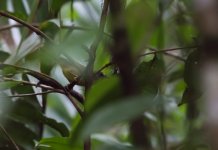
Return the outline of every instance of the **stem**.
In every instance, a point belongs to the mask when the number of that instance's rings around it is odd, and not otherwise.
[[[21,27],[25,27],[21,24],[13,24],[11,25],[5,25],[0,28],[0,32],[6,30],[8,30],[15,27],[16,28],[17,26],[17,28]],[[33,26],[37,28],[38,28],[38,24],[32,23],[34,24],[30,24]]]
[[[111,19],[113,32],[114,42],[110,49],[111,54],[113,59],[113,62],[117,65],[119,69],[123,92],[123,97],[133,96],[134,95],[138,92],[135,79],[133,75],[134,61],[131,52],[127,30],[125,20],[124,22],[125,17],[123,13],[123,9],[121,0],[112,0],[110,1],[110,5]],[[137,147],[137,148],[150,149],[151,147],[150,141],[147,133],[149,132],[150,128],[144,124],[144,119],[143,115],[141,115],[129,122],[130,126],[130,134],[132,137],[132,141],[133,145]]]
[[[194,47],[183,47],[175,48],[167,49],[159,50],[152,48],[148,48],[154,51],[150,52],[139,55],[139,57],[143,57],[149,55],[159,53],[163,53],[167,55],[175,58],[176,59],[183,61],[184,61],[186,60],[178,56],[172,55],[174,54],[167,53],[165,52],[172,51],[181,50],[191,48],[197,48],[197,46],[192,46]],[[99,73],[106,68],[111,66],[112,65],[114,64],[111,62],[110,62],[106,64],[95,73]]]
[[[17,80],[10,78],[2,78],[6,81],[10,81],[19,82],[26,85],[30,85],[43,88],[48,90],[50,91],[39,93],[24,94],[15,96],[8,96],[11,97],[18,97],[27,96],[38,95],[43,94],[50,93],[54,92],[66,95],[74,106],[78,112],[81,116],[82,117],[84,116],[83,112],[81,110],[74,101],[75,100],[71,97],[73,96],[78,99],[78,101],[82,103],[83,101],[84,103],[84,98],[78,93],[76,91],[72,91],[68,92],[67,90],[64,91],[59,89],[55,89],[49,86],[44,85],[40,84],[39,85],[34,83],[31,83],[27,81]]]
[[[101,72],[101,71],[110,66],[114,64],[111,62],[110,62],[106,64],[95,73],[97,74]]]
[[[80,107],[79,109],[79,107],[76,103],[74,99],[72,97],[70,93],[66,90],[65,93],[68,98],[70,101],[74,106],[79,114],[80,114],[81,118],[84,118],[85,114],[81,109]]]
[[[85,73],[87,76],[87,81],[88,83],[87,82],[88,89],[90,87],[92,83],[93,73],[93,69],[95,58],[96,52],[99,44],[102,39],[104,32],[104,30],[106,22],[107,14],[109,5],[109,1],[111,0],[104,0],[104,3],[101,15],[99,26],[99,30],[96,37],[91,46],[89,52],[89,62],[86,69]]]
[[[161,136],[162,146],[163,150],[167,150],[167,146],[166,135],[164,125],[165,114],[163,106],[163,104],[161,104],[160,108],[161,106],[160,110],[161,108],[160,112],[159,116],[160,114],[160,128]]]
[[[197,48],[199,46],[192,46],[188,47],[184,47],[172,48],[168,49],[158,50],[154,48],[147,48],[153,51],[151,52],[150,52],[143,54],[139,55],[139,57],[141,57],[152,54],[161,53],[168,52],[169,51],[173,51],[187,49],[193,48]]]
[[[45,115],[47,106],[47,94],[43,94],[42,97],[42,108],[41,109],[43,110],[41,110],[44,115]],[[43,121],[42,123],[41,121],[39,124],[39,135],[40,139],[43,137],[44,125]],[[42,88],[42,92],[45,92],[47,90],[43,89]]]
[[[84,144],[84,150],[90,150],[91,148],[91,139],[92,138],[88,137]]]
[[[4,76],[3,80],[6,81],[8,81],[19,82],[20,84],[29,85],[42,88],[44,89],[51,90],[51,91],[59,93],[64,94],[64,91],[59,89],[55,89],[49,86],[41,84],[33,83],[26,81],[13,79],[11,78],[5,78]]]
[[[5,96],[0,96],[1,98],[8,97],[19,97],[32,96],[41,95],[51,93],[55,91],[44,91],[46,92],[35,93],[21,94],[17,95]]]
[[[32,31],[39,35],[45,39],[53,43],[53,40],[40,30],[39,29],[35,27],[30,24],[29,24],[22,20],[8,13],[1,11],[0,12],[0,16],[3,16],[11,19],[19,23],[28,28]]]
[[[20,149],[16,143],[13,139],[8,133],[2,125],[0,123],[0,129],[7,137],[16,150],[20,150]]]
[[[107,15],[108,11],[109,5],[110,0],[104,0],[103,8],[102,11],[99,25],[99,29],[97,35],[90,48],[89,53],[89,61],[84,73],[85,73],[85,91],[88,91],[90,88],[92,84],[93,80],[93,74],[94,76],[93,70],[96,54],[97,49],[101,41],[104,34],[104,30],[106,22]],[[89,136],[84,143],[84,150],[91,150],[91,140]]]

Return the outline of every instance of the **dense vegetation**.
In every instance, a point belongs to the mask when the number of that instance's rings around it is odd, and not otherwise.
[[[202,114],[202,89],[200,89],[199,65],[201,47],[204,30],[197,26],[194,14],[193,1],[185,0],[78,0],[1,0],[0,5],[0,94],[0,149],[8,150],[15,149],[28,150],[32,149],[49,150],[132,150],[140,149],[147,150],[196,150],[211,149],[204,133],[204,118]]]

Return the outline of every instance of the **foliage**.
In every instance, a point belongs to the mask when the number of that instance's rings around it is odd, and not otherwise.
[[[88,1],[60,0],[17,0],[11,1],[1,0],[0,11],[0,97],[0,149],[13,149],[66,150],[70,149],[79,150],[110,150],[160,149],[179,150],[210,149],[203,135],[202,127],[203,125],[199,105],[202,92],[199,88],[199,58],[197,42],[198,34],[194,24],[191,1],[175,0],[92,0]]]

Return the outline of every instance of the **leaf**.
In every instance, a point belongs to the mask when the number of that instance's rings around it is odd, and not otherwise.
[[[55,16],[57,15],[60,9],[65,2],[70,1],[68,0],[48,0],[48,6],[51,13]]]
[[[18,53],[15,55],[11,55],[5,62],[5,63],[10,64],[16,64],[22,59],[29,54],[37,50],[38,50],[39,47],[42,46],[41,39],[34,33],[30,35],[23,41],[18,50]]]
[[[13,87],[18,85],[19,83],[18,82],[10,81],[0,81],[0,91],[3,90],[9,89]]]
[[[197,102],[197,100],[201,97],[202,93],[199,91],[197,91],[193,89],[187,87],[184,92],[182,98],[181,102],[178,104],[179,106],[183,104],[189,103],[193,103]]]
[[[37,134],[32,131],[31,129],[21,122],[15,120],[10,118],[10,116],[5,115],[1,120],[3,124],[2,124],[6,131],[7,131],[8,135],[10,135],[18,145],[26,149],[33,149],[34,145],[34,140],[38,139],[37,138]],[[0,136],[2,136],[1,134]],[[0,142],[1,144],[1,140]]]
[[[37,149],[42,150],[73,150],[71,149],[75,150],[79,150],[83,148],[81,147],[73,147],[70,143],[70,142],[69,138],[55,137],[51,138],[46,138],[41,140],[37,146]]]
[[[0,51],[0,62],[4,62],[10,55],[9,53],[2,51]]]
[[[138,54],[140,52],[138,51],[144,43],[148,42],[148,40],[144,40],[151,37],[147,36],[153,31],[154,23],[157,13],[156,15],[157,9],[156,11],[157,1],[155,0],[151,1],[145,0],[143,1],[132,1],[128,6],[126,9],[126,22],[130,40],[133,51],[134,54]]]
[[[15,0],[17,1],[12,1],[12,4],[15,11],[13,14],[14,15],[18,17],[19,18],[23,18],[21,19],[26,20],[28,15],[25,8],[24,3],[23,4],[22,0]]]
[[[51,38],[55,37],[55,36],[58,32],[60,29],[57,24],[51,21],[44,21],[46,22],[41,23],[39,29],[43,32],[49,37],[53,37]]]
[[[111,103],[105,106],[99,108],[92,113],[82,125],[81,129],[77,130],[77,134],[74,135],[76,135],[83,139],[84,139],[89,135],[93,133],[98,132],[102,130],[110,128],[113,125],[117,123],[131,120],[142,114],[143,112],[151,109],[155,107],[155,102],[153,98],[152,97],[147,95],[148,96],[127,97],[129,98],[120,99],[119,101]]]
[[[185,63],[184,78],[184,80],[189,88],[197,90],[198,88],[198,91],[200,87],[199,83],[200,85],[200,67],[199,56],[200,58],[198,50],[196,50],[192,52],[188,57]]]
[[[21,100],[19,100],[14,103],[13,108],[9,114],[12,117],[18,119],[23,122],[28,123],[33,123],[37,124],[40,123],[40,122],[45,124],[56,130],[63,136],[69,136],[69,132],[67,127],[62,123],[60,123],[53,119],[49,118],[45,116],[40,112],[39,108],[35,107],[34,105],[27,101]]]
[[[138,84],[140,88],[140,92],[144,93],[145,94],[152,94],[156,95],[157,94],[161,81],[163,73],[164,75],[164,70],[162,61],[155,56],[152,61],[147,62],[143,62],[138,65],[135,71],[135,76],[137,83]]]
[[[18,73],[21,73],[22,71],[11,65],[5,64],[0,64],[0,75],[3,76],[12,76]]]
[[[53,119],[47,117],[43,117],[42,120],[43,123],[51,127],[56,130],[64,137],[70,136],[69,135],[69,131],[67,127],[62,123],[60,123]]]
[[[92,142],[92,148],[96,150],[111,150],[109,149],[118,150],[133,150],[133,148],[131,144],[126,142],[125,143],[120,141],[113,137],[105,134],[95,134],[91,136]]]
[[[13,75],[17,73],[24,73],[32,76],[39,80],[39,83],[43,84],[59,89],[63,89],[62,85],[54,79],[47,75],[33,70],[17,66],[8,64],[0,64],[0,70],[2,70],[2,75],[12,74]]]
[[[102,105],[106,103],[112,102],[112,100],[118,98],[119,95],[121,95],[121,90],[120,92],[121,87],[119,87],[120,82],[118,77],[114,76],[114,77],[105,78],[97,80],[88,92],[87,95],[87,100],[85,104],[85,110],[89,112],[95,108]],[[102,92],[99,92],[100,91]]]
[[[176,81],[176,80],[184,78],[183,77],[184,73],[184,69],[182,68],[180,68],[176,70],[169,75],[168,80],[170,82]]]

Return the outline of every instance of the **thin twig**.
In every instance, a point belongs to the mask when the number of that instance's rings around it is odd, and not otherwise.
[[[19,24],[5,25],[0,28],[0,32],[6,30],[10,30],[8,29],[15,28],[24,27],[24,25],[17,23]],[[31,24],[33,26],[37,28],[38,28],[38,24],[33,24],[35,23]]]
[[[19,84],[29,85],[42,88],[44,89],[51,90],[55,92],[64,94],[64,91],[59,89],[55,89],[52,87],[42,84],[32,83],[27,81],[21,80],[17,80],[12,78],[8,78],[4,77],[3,80],[6,81],[11,81],[21,83]]]
[[[38,93],[34,93],[22,94],[15,95],[5,96],[0,96],[1,98],[8,97],[13,97],[11,98],[15,97],[19,97],[32,96],[41,95],[55,92],[51,90],[52,91],[47,91]]]
[[[64,29],[64,28],[67,29],[80,30],[92,30],[89,28],[83,27],[72,25],[71,26],[65,25],[61,25],[60,27]]]
[[[57,93],[64,94],[66,93],[64,91],[59,89],[55,89],[49,86],[43,84],[39,84],[33,83],[27,81],[21,80],[17,80],[12,78],[8,78],[4,77],[3,79],[4,81],[8,81],[19,82],[21,84],[33,86],[42,88],[43,89],[50,90]],[[85,102],[84,101],[84,99],[82,95],[77,92],[73,90],[72,91],[71,89],[70,94],[74,97],[81,103]]]
[[[185,59],[179,56],[175,55],[165,52],[164,51],[164,55],[166,55],[174,58],[181,61],[185,62]]]
[[[28,28],[32,31],[39,35],[45,39],[53,43],[53,40],[40,30],[39,29],[35,27],[30,24],[29,24],[22,20],[10,14],[3,11],[0,11],[0,16],[3,16],[11,19],[19,23]]]
[[[1,130],[7,137],[16,150],[20,150],[20,149],[16,143],[13,139],[5,129],[0,123],[0,128]]]
[[[193,48],[197,48],[197,46],[192,46],[188,47],[184,47],[174,48],[167,49],[159,50],[152,48],[147,48],[153,51],[151,52],[150,52],[143,54],[139,55],[139,57],[141,57],[152,54],[161,53],[168,52],[169,51],[173,51],[187,49]]]
[[[88,80],[92,80],[93,70],[94,63],[95,59],[96,51],[104,33],[105,23],[106,25],[106,18],[108,13],[109,1],[111,0],[104,0],[104,3],[100,19],[99,28],[97,35],[90,48],[89,55],[90,59],[89,57],[89,62],[87,66],[85,74],[89,75],[88,76]]]
[[[110,62],[106,64],[95,73],[97,74],[101,72],[101,71],[110,66],[114,64],[111,62]]]
[[[69,93],[66,89],[65,94],[74,106],[78,113],[79,113],[82,119],[84,117],[84,113],[79,107],[76,103],[74,99],[73,100],[71,93],[70,95],[70,91]]]

